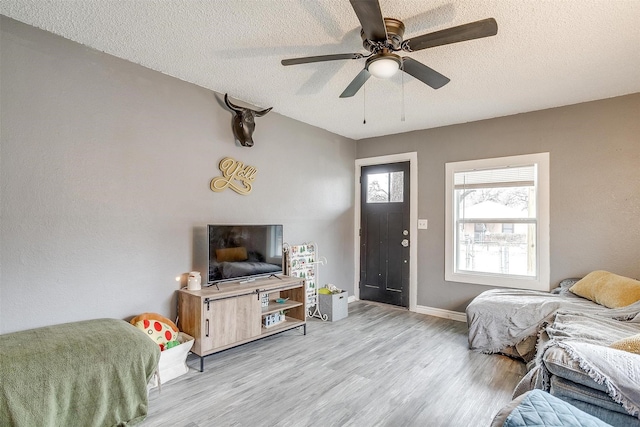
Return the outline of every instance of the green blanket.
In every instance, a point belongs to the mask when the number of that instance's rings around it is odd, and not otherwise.
[[[141,421],[146,417],[148,406],[147,383],[157,366],[160,356],[159,347],[140,330],[122,320],[110,319],[98,319],[77,322],[0,335],[0,424],[14,426],[111,426],[130,425]]]

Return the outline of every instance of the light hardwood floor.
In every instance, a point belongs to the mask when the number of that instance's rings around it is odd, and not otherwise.
[[[163,385],[161,393],[155,389],[150,392],[149,414],[142,426],[182,426],[186,427],[235,426],[488,426],[495,413],[510,400],[511,392],[526,370],[524,364],[503,356],[474,353],[467,349],[467,328],[465,323],[418,314],[379,304],[360,301],[349,304],[349,318],[334,322],[308,321],[306,337],[297,329],[206,357],[204,373],[198,373],[199,359],[189,356],[188,363],[192,369],[185,375]]]

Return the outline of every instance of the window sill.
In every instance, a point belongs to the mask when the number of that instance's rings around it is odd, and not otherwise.
[[[445,273],[445,281],[450,282],[466,283],[486,286],[510,288],[533,290],[548,292],[550,291],[549,278],[534,277],[528,278],[520,276],[499,276],[495,275],[478,273],[474,274],[454,273]]]

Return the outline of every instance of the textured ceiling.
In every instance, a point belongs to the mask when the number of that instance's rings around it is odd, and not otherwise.
[[[340,99],[339,95],[364,66],[364,59],[316,63],[283,67],[279,60],[292,57],[355,52],[366,53],[361,44],[359,22],[348,0],[77,0],[1,0],[0,13],[99,50],[232,97],[260,108],[272,107],[275,112],[353,139],[385,135],[501,116],[640,92],[640,0],[379,0],[383,15],[405,21],[405,39],[426,33],[491,17],[498,22],[498,35],[406,54],[451,78],[450,83],[437,91],[406,74],[399,73],[389,80],[371,78],[354,98]]]

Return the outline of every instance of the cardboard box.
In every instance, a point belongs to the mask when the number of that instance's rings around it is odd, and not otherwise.
[[[322,315],[327,315],[329,321],[336,321],[348,317],[348,293],[345,291],[335,294],[318,294],[319,302],[319,310]]]
[[[165,384],[169,381],[187,373],[189,369],[186,363],[186,358],[194,343],[194,338],[180,331],[177,339],[181,344],[175,347],[162,351],[158,366],[160,381],[161,385]],[[149,388],[158,387],[158,375],[154,374],[149,382]]]

